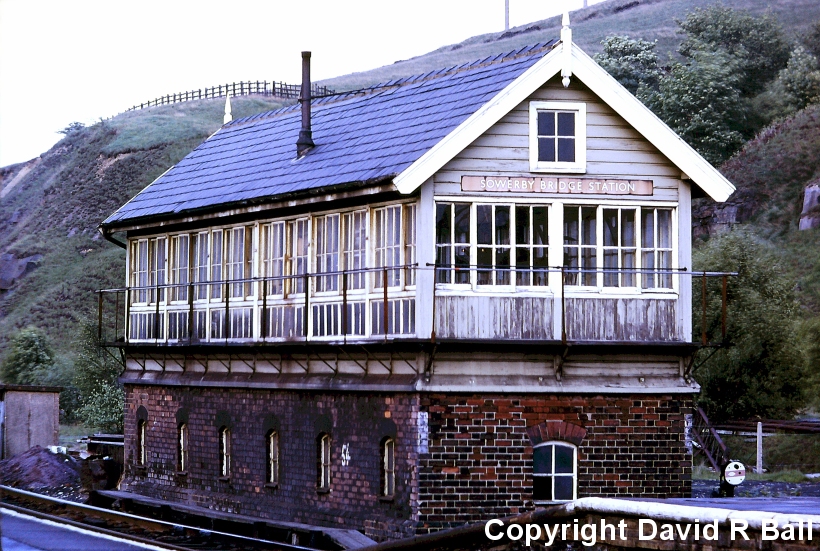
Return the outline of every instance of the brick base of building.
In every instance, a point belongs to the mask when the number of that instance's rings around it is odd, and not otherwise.
[[[691,395],[487,395],[228,389],[126,384],[125,473],[121,489],[151,497],[267,519],[360,530],[377,541],[397,538],[532,511],[532,451],[535,442],[561,439],[577,446],[577,497],[688,497],[691,492],[691,459],[685,444],[685,415],[692,408]],[[277,486],[266,484],[266,429],[274,418],[280,435],[280,474]],[[330,492],[317,491],[317,437],[321,431],[332,435]],[[388,433],[395,439],[396,487],[393,497],[383,497],[381,442]],[[220,477],[218,429],[228,423],[232,440],[230,477]],[[184,418],[189,432],[188,465],[185,472],[176,472],[179,419]],[[145,465],[137,464],[137,413],[146,418]]]

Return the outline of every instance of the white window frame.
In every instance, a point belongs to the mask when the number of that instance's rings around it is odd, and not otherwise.
[[[529,105],[529,146],[530,172],[586,173],[586,104],[579,102],[547,101],[532,101]],[[573,112],[575,116],[575,162],[553,162],[539,161],[538,134],[538,113],[546,111]]]
[[[533,502],[537,504],[560,503],[570,501],[577,499],[578,479],[578,447],[572,444],[564,441],[549,441],[538,444],[533,447],[533,457],[532,461],[533,475]],[[555,473],[555,448],[560,446],[573,450],[573,470],[571,474],[567,473]],[[553,446],[551,462],[552,470],[550,473],[536,473],[535,468],[535,449],[547,446]],[[573,483],[572,499],[555,499],[555,477],[562,477],[567,478],[571,476]],[[535,477],[542,478],[550,478],[552,482],[552,489],[551,494],[554,498],[549,500],[537,499],[535,496]]]
[[[266,458],[267,462],[266,475],[266,484],[269,486],[276,486],[279,482],[280,456],[280,436],[278,431],[274,430],[270,430],[266,435]]]

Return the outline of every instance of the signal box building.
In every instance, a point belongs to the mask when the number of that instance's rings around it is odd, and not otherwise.
[[[359,91],[305,100],[298,106],[231,121],[102,223],[102,233],[127,247],[127,288],[117,291],[119,343],[125,359],[125,471],[121,489],[146,496],[269,519],[357,529],[376,539],[394,538],[524,512],[540,505],[585,496],[688,496],[692,463],[684,437],[697,384],[688,377],[692,357],[690,200],[697,193],[723,202],[735,188],[571,41],[566,25],[560,40]]]

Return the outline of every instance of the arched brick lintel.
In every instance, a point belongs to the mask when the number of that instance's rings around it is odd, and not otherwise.
[[[588,432],[584,427],[564,421],[544,421],[544,422],[528,427],[527,432],[533,446],[537,445],[544,442],[559,440],[569,442],[579,447]]]

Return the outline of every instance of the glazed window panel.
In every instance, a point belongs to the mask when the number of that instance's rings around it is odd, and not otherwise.
[[[150,288],[148,294],[150,303],[154,303],[158,300],[161,302],[165,300],[166,268],[166,237],[160,237],[148,240],[148,266],[149,273],[148,284]]]
[[[182,423],[178,426],[177,453],[177,471],[182,472],[186,472],[188,468],[188,450],[189,446],[188,441],[188,427],[187,423]]]
[[[194,284],[194,301],[208,300],[208,286],[200,284],[208,281],[209,266],[208,243],[208,232],[199,232],[191,236],[192,260],[191,278]]]
[[[404,205],[405,219],[404,231],[405,237],[405,265],[415,266],[416,262],[416,230],[417,208],[415,204]],[[405,270],[406,276],[406,285],[415,285],[416,279],[416,269]]]
[[[470,284],[470,280],[471,218],[471,205],[467,203],[453,203],[439,202],[436,206],[436,283]]]
[[[674,286],[671,271],[673,267],[672,209],[652,209],[644,208],[641,212],[641,259],[643,271],[642,278],[642,287],[646,289],[656,288],[661,289],[670,289]],[[654,273],[646,271],[654,269]]]
[[[147,421],[144,419],[140,419],[137,423],[137,430],[136,453],[137,465],[144,466],[147,464],[147,451],[146,447],[147,427]]]
[[[515,269],[517,286],[548,286],[548,247],[549,243],[548,232],[548,206],[517,205],[515,209]]]
[[[476,235],[477,247],[476,251],[477,285],[510,285],[511,223],[511,205],[490,205],[478,204],[476,208]]]
[[[280,443],[279,438],[279,433],[276,431],[270,430],[266,436],[266,455],[267,459],[266,466],[266,480],[267,484],[274,485],[278,484],[279,480],[279,457],[280,453],[279,448]]]
[[[537,445],[533,449],[533,501],[538,502],[545,502],[568,501],[576,498],[577,461],[577,451],[575,447],[569,444],[561,442],[550,442]]]
[[[307,218],[293,220],[288,222],[289,260],[289,272],[292,277],[288,280],[288,292],[300,294],[305,292],[305,280],[302,276],[308,272],[309,223]]]
[[[253,293],[253,283],[247,280],[251,278],[252,255],[252,228],[238,227],[225,230],[225,250],[226,258],[225,269],[228,281],[239,281],[239,283],[230,283],[229,288],[230,298],[243,298]]]
[[[366,277],[364,270],[367,264],[366,218],[366,210],[345,213],[343,217],[344,238],[343,240],[344,256],[343,269],[348,272],[345,283],[347,290],[365,289]]]
[[[315,217],[314,222],[316,238],[316,270],[317,274],[330,273],[334,275],[319,275],[316,279],[316,292],[339,291],[339,285],[339,232],[340,215],[336,214],[323,216]]]
[[[219,446],[220,476],[224,478],[230,477],[231,469],[231,432],[230,428],[223,426],[218,431]]]
[[[374,210],[374,237],[375,241],[374,252],[375,267],[380,268],[402,266],[402,205],[396,205]],[[386,274],[387,287],[395,287],[401,285],[401,269],[393,269],[388,271],[374,273],[374,288],[384,288]]]
[[[284,278],[287,254],[286,253],[286,241],[285,222],[276,222],[262,226],[262,277],[269,278],[265,284],[267,295],[283,295],[285,284]]]
[[[171,278],[173,286],[171,289],[171,301],[187,301],[189,290],[188,286],[189,280],[189,263],[190,259],[189,242],[189,237],[186,233],[185,235],[176,235],[171,237],[171,251],[170,266]]]
[[[603,286],[608,287],[636,287],[636,281],[637,253],[636,209],[604,208],[602,212],[603,242]]]
[[[329,434],[323,433],[318,437],[318,465],[317,463],[318,470],[317,489],[325,491],[330,489],[331,479],[331,438]]]
[[[210,281],[217,282],[211,285],[210,294],[212,299],[221,299],[223,295],[223,286],[222,282],[224,278],[223,271],[223,240],[224,230],[214,230],[211,235],[210,262]]]
[[[597,266],[598,258],[597,245],[598,241],[597,232],[597,208],[590,206],[565,206],[563,227],[564,237],[564,249],[565,285],[597,286]]]
[[[395,493],[396,476],[395,473],[395,440],[388,437],[383,440],[382,447],[382,496],[389,498],[393,497]]]
[[[140,303],[146,303],[148,300],[148,274],[149,270],[148,253],[148,240],[138,240],[132,244],[132,276],[131,285],[136,288],[134,297],[134,301]]]

